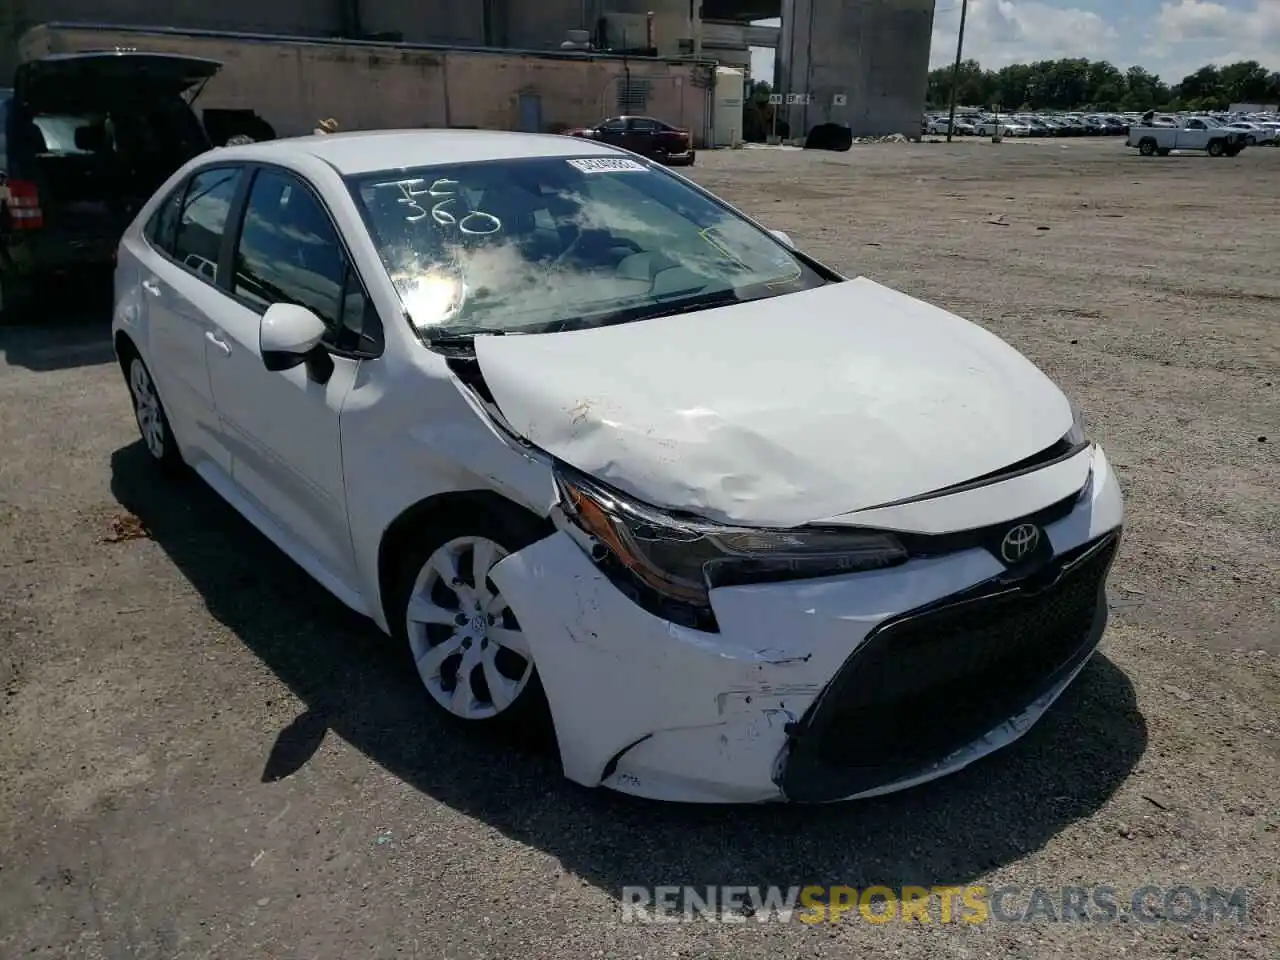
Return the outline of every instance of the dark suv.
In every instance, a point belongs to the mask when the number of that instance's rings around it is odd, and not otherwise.
[[[0,322],[21,318],[44,285],[61,275],[75,274],[78,279],[98,270],[107,275],[120,236],[138,208],[184,162],[211,147],[208,135],[182,94],[212,77],[222,67],[218,61],[167,54],[110,51],[50,55],[18,66],[11,90],[0,90]]]

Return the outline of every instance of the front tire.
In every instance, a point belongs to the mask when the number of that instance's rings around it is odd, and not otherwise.
[[[392,635],[407,648],[433,706],[449,720],[465,727],[543,741],[549,728],[549,712],[531,652],[518,617],[487,574],[497,562],[542,538],[547,532],[535,516],[510,504],[494,509],[488,505],[472,508],[448,507],[407,543],[396,565],[388,609]]]
[[[1225,153],[1225,146],[1222,140],[1213,140],[1208,145],[1207,150],[1209,157],[1222,157]]]
[[[126,375],[134,407],[135,417],[143,443],[154,464],[164,473],[174,475],[180,472],[183,462],[176,440],[149,370],[141,358],[135,353],[130,353],[125,362]]]

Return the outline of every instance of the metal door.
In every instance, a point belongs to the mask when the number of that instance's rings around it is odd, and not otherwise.
[[[536,133],[542,131],[542,115],[540,94],[519,94],[519,113],[520,131],[525,132]]]

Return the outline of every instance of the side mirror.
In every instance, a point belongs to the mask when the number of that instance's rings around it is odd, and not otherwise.
[[[788,247],[793,249],[796,247],[788,234],[780,230],[770,230],[769,232],[778,240]]]
[[[260,328],[260,353],[265,367],[271,371],[283,371],[302,364],[314,356],[327,330],[323,321],[309,309],[295,304],[275,303],[270,306],[263,316]]]

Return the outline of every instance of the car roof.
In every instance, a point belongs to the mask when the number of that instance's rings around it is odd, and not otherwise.
[[[604,143],[560,135],[471,130],[378,130],[287,138],[226,148],[238,158],[282,162],[303,156],[315,157],[328,163],[344,176],[430,165],[513,159],[604,156],[625,153]]]

